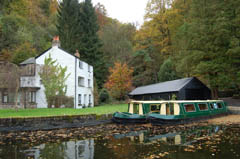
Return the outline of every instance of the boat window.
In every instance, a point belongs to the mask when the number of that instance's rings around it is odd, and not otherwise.
[[[154,105],[150,105],[151,112],[160,112],[161,105],[159,104],[160,105],[155,104]]]
[[[133,112],[134,114],[138,114],[139,112],[139,104],[134,104],[133,107]]]
[[[184,104],[185,110],[187,112],[195,112],[195,108],[194,104]]]
[[[213,105],[214,109],[217,109],[218,107],[218,106],[215,102]]]
[[[205,103],[200,103],[202,104],[198,104],[199,110],[204,111],[204,110],[208,110],[207,104]]]
[[[210,108],[213,109],[214,109],[213,103],[210,103]]]
[[[217,103],[218,108],[221,109],[222,109],[223,105],[222,107],[222,103]]]
[[[167,103],[166,106],[166,115],[174,115],[174,104],[172,103]]]

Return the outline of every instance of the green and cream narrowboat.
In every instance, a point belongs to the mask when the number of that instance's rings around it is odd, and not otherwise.
[[[226,114],[227,110],[226,103],[221,100],[195,100],[193,101],[187,100],[185,101],[130,101],[128,108],[128,112],[117,112],[113,114],[113,121],[119,123],[145,123],[150,122],[154,124],[164,124],[181,123],[189,121],[208,117],[212,117],[221,114]]]
[[[149,114],[147,118],[152,124],[161,124],[159,125],[165,124],[184,123],[190,121],[208,118],[227,113],[227,108],[226,103],[221,100],[202,100],[196,101],[198,100],[194,101],[164,101],[160,102],[157,106],[160,107],[158,111]],[[155,107],[152,103],[149,107]],[[152,102],[155,103],[157,102]]]

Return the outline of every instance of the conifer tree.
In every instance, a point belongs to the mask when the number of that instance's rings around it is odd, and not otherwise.
[[[78,41],[77,37],[79,33],[79,24],[78,20],[79,16],[79,5],[78,0],[63,0],[60,4],[58,11],[58,15],[57,26],[58,34],[60,38],[61,43],[61,47],[70,53],[74,54],[76,49],[77,49],[76,41]]]
[[[91,2],[91,0],[85,0],[85,2],[80,3],[79,24],[79,33],[80,31],[78,38],[79,38],[78,45],[78,49],[81,55],[81,58],[85,61],[90,64],[94,67],[94,75],[97,80],[97,84],[101,89],[103,82],[104,84],[105,72],[105,65],[103,61],[103,57],[102,53],[100,49],[102,45],[97,33],[99,29],[98,23],[97,22],[97,18],[94,7],[93,6]]]

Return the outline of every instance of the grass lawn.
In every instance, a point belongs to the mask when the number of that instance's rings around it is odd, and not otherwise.
[[[123,112],[127,111],[127,104],[118,104],[116,105],[107,105],[99,106],[91,108],[80,109],[64,108],[54,108],[50,109],[48,108],[30,109],[20,109],[17,111],[14,109],[0,109],[0,118],[19,117],[40,117],[53,116],[72,115],[78,115],[95,114],[99,115],[104,114],[110,114],[116,112],[116,111]]]

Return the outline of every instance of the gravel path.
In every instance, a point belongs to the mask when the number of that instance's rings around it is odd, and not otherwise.
[[[229,115],[225,116],[219,117],[216,118],[207,120],[208,123],[211,124],[240,124],[240,115]]]

